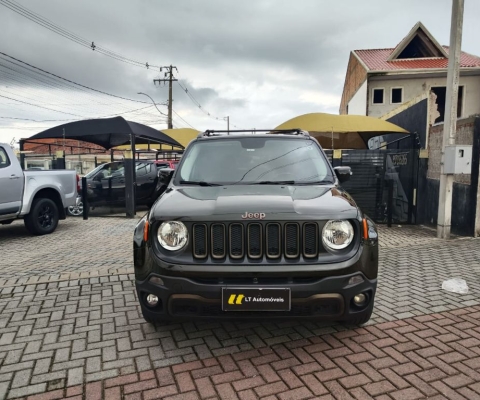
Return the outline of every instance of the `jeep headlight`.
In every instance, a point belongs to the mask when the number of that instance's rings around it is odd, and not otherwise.
[[[331,249],[338,250],[345,249],[352,241],[354,236],[354,232],[352,224],[348,221],[344,220],[330,220],[324,225],[322,232],[322,239],[323,243],[326,247]]]
[[[188,239],[188,231],[186,227],[182,222],[176,221],[169,221],[167,222],[163,222],[158,229],[157,234],[158,240],[161,246],[167,250],[172,251],[180,250],[187,245]]]

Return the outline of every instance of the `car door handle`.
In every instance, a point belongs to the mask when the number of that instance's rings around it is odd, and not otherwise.
[[[21,178],[13,174],[10,176],[10,179],[18,179]]]
[[[118,181],[121,183],[125,183],[125,181],[123,180]]]

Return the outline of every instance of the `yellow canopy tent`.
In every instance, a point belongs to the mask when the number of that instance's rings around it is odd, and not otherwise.
[[[311,135],[317,139],[322,147],[326,149],[363,149],[368,148],[368,140],[373,137],[393,133],[406,135],[410,133],[402,128],[389,122],[372,117],[355,115],[338,115],[323,113],[309,113],[291,119],[276,127],[275,129],[293,129],[297,128],[309,131]]]
[[[179,143],[185,148],[189,143],[192,140],[197,137],[199,131],[189,128],[176,128],[172,129],[162,129],[162,132],[168,136],[174,139]],[[150,147],[151,150],[170,150],[172,146],[163,145],[156,143],[151,142]],[[148,150],[148,145],[144,144],[138,145],[135,147],[140,150]],[[114,149],[119,150],[129,150],[129,146],[119,146]],[[179,148],[174,148],[175,149],[182,150]]]

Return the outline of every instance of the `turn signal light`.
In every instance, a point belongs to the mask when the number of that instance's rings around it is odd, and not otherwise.
[[[368,233],[368,226],[367,221],[364,217],[363,222],[363,237],[364,239],[368,239],[369,238]]]
[[[360,275],[356,275],[352,277],[351,277],[348,282],[348,285],[352,285],[357,284],[364,282],[364,278]]]
[[[149,280],[149,282],[154,284],[161,285],[163,286],[164,284],[163,280],[159,277],[155,276],[152,276]]]
[[[148,240],[149,227],[149,223],[148,220],[146,220],[144,225],[143,236],[144,241],[147,242]]]

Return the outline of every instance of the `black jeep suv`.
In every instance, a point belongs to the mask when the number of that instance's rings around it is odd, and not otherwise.
[[[354,201],[339,185],[352,175],[349,167],[332,167],[318,142],[305,131],[293,130],[254,135],[230,131],[229,136],[215,131],[207,131],[189,144],[176,171],[162,169],[167,188],[136,227],[134,235],[134,262],[137,291],[144,318],[150,322],[173,319],[208,318],[304,318],[343,321],[355,324],[365,323],[371,316],[376,288],[378,265],[378,237],[375,225],[356,205]]]

